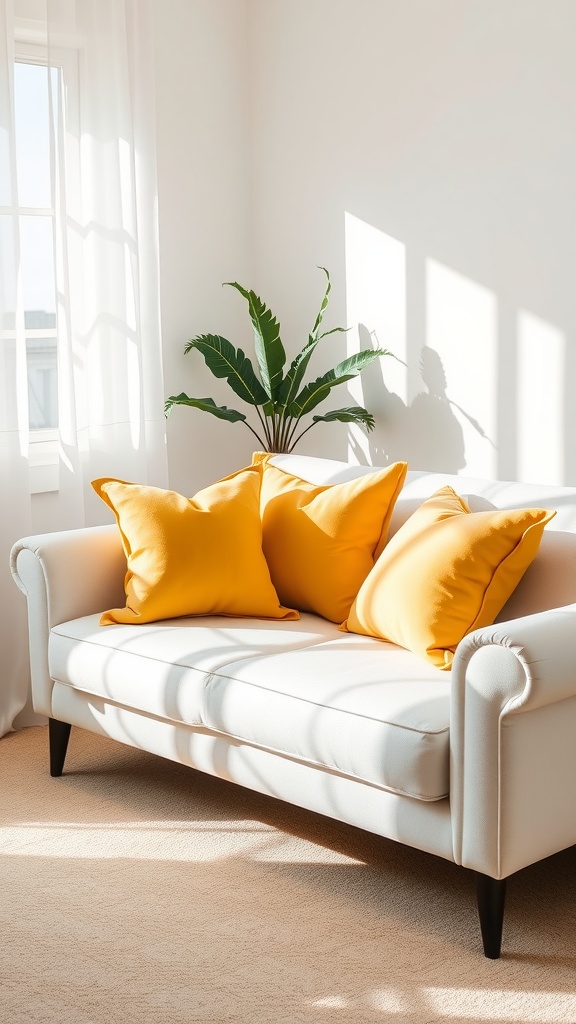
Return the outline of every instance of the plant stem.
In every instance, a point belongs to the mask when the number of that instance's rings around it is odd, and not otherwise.
[[[264,417],[261,411],[259,406],[255,405],[256,411],[261,424],[264,431],[264,435],[266,440],[264,445],[262,446],[265,450],[269,451],[273,451],[273,447],[272,440],[270,433],[269,425],[266,417]]]
[[[261,450],[266,450],[266,444],[247,421],[245,420],[241,422],[243,422],[246,427],[250,430],[257,440]]]
[[[291,417],[284,417],[281,422],[281,427],[279,443],[279,451],[284,453],[287,449],[287,445],[288,435],[291,423]]]
[[[279,441],[278,422],[277,416],[274,413],[271,418],[272,420],[272,437],[273,451],[278,452]]]
[[[293,431],[288,443],[290,447],[287,447],[287,454],[293,451],[295,447],[301,439],[313,426],[317,425],[317,421],[313,420],[293,441],[293,437],[296,427]]]
[[[286,433],[285,443],[287,452],[292,451],[303,433],[306,433],[314,424],[314,420],[294,441],[294,437],[300,421],[298,418],[293,421],[291,417],[290,428]]]

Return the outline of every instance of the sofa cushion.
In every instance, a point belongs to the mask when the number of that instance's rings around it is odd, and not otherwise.
[[[298,618],[297,611],[280,606],[263,552],[260,513],[261,469],[255,465],[235,473],[200,491],[191,500],[174,491],[108,478],[93,480],[93,487],[114,513],[118,523],[127,560],[125,583],[126,607],[107,610],[102,616],[101,624],[122,623],[144,623],[182,615],[216,614],[265,617],[275,619]]]
[[[148,714],[229,735],[280,754],[323,767],[420,800],[437,800],[447,796],[449,780],[449,677],[407,651],[373,639],[341,633],[336,626],[316,616],[304,613],[299,621],[279,623],[218,617],[173,620],[140,626],[124,625],[98,626],[98,616],[89,616],[53,627],[50,639],[50,675],[63,683]]]
[[[343,482],[330,485],[314,485],[269,463],[271,456],[256,452],[253,458],[264,467],[261,494],[263,548],[274,585],[283,604],[320,615],[338,624],[346,617],[361,584],[373,566],[375,554],[385,542],[394,505],[406,476],[407,464],[400,461],[384,469]]]
[[[79,689],[156,716],[190,725],[202,725],[202,688],[213,673],[225,672],[228,664],[270,652],[284,651],[320,642],[334,635],[335,627],[316,616],[305,616],[289,630],[272,620],[232,619],[216,616],[165,620],[137,626],[126,624],[99,626],[99,614],[94,614],[62,623],[52,628],[49,640],[49,669],[51,677]]]
[[[392,538],[359,591],[344,627],[352,632],[378,637],[401,645],[424,656],[441,669],[450,669],[456,647],[465,635],[475,629],[491,624],[510,596],[537,552],[545,525],[556,513],[536,508],[471,512],[467,502],[446,485],[422,503]]]

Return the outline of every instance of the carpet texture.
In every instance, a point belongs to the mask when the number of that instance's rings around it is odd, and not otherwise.
[[[0,1022],[117,1024],[142,1021],[169,1024],[456,1024],[576,1024],[576,847],[521,872],[509,882],[503,959],[491,963],[481,953],[471,874],[447,863],[74,728],[64,776],[50,780],[47,764],[47,728],[34,727],[0,739]]]

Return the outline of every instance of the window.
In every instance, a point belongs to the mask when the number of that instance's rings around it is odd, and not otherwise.
[[[62,69],[55,67],[49,68],[31,54],[16,61],[14,72],[15,123],[21,277],[27,357],[30,441],[45,441],[58,425],[56,284],[55,277],[55,218],[54,199],[56,167],[51,152],[57,154],[61,148],[57,145],[51,146],[51,138],[57,141],[60,135],[61,85]]]
[[[57,295],[56,268],[65,266],[57,220],[64,225],[62,202],[57,206],[57,197],[64,181],[63,154],[65,150],[64,104],[69,118],[71,102],[75,113],[76,79],[72,51],[52,53],[50,68],[45,47],[30,43],[17,43],[14,70],[14,115],[16,198],[0,186],[0,243],[14,244],[14,220],[18,226],[18,283],[4,279],[10,294],[18,292],[19,326],[24,328],[28,393],[29,453],[32,492],[56,489],[58,485],[57,461],[58,425],[58,306],[67,301],[67,295]],[[3,339],[15,341],[17,322],[13,304],[11,314],[9,305],[0,328]]]
[[[98,475],[101,460],[147,477],[157,459],[159,476],[165,477],[165,426],[161,415],[163,396],[158,284],[157,205],[154,141],[154,95],[149,71],[152,52],[151,19],[136,0],[118,0],[111,4],[77,0],[73,4],[39,5],[19,1],[6,7],[11,59],[0,75],[0,102],[7,130],[0,134],[0,341],[3,394],[0,423],[13,464],[25,476],[29,468],[30,490],[58,489],[70,523],[97,516],[88,479]],[[35,472],[39,463],[52,469],[50,485]],[[41,14],[35,21],[24,12]]]

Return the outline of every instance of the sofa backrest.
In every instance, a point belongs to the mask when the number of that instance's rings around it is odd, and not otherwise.
[[[499,616],[500,621],[576,602],[576,488],[483,479],[451,474],[409,470],[404,487],[397,501],[390,527],[391,537],[423,501],[441,487],[448,484],[466,500],[472,511],[494,508],[501,509],[535,507],[555,510],[557,514],[546,526],[538,554]],[[312,483],[329,484],[342,482],[384,467],[352,465],[341,461],[294,454],[273,456],[273,464]]]

